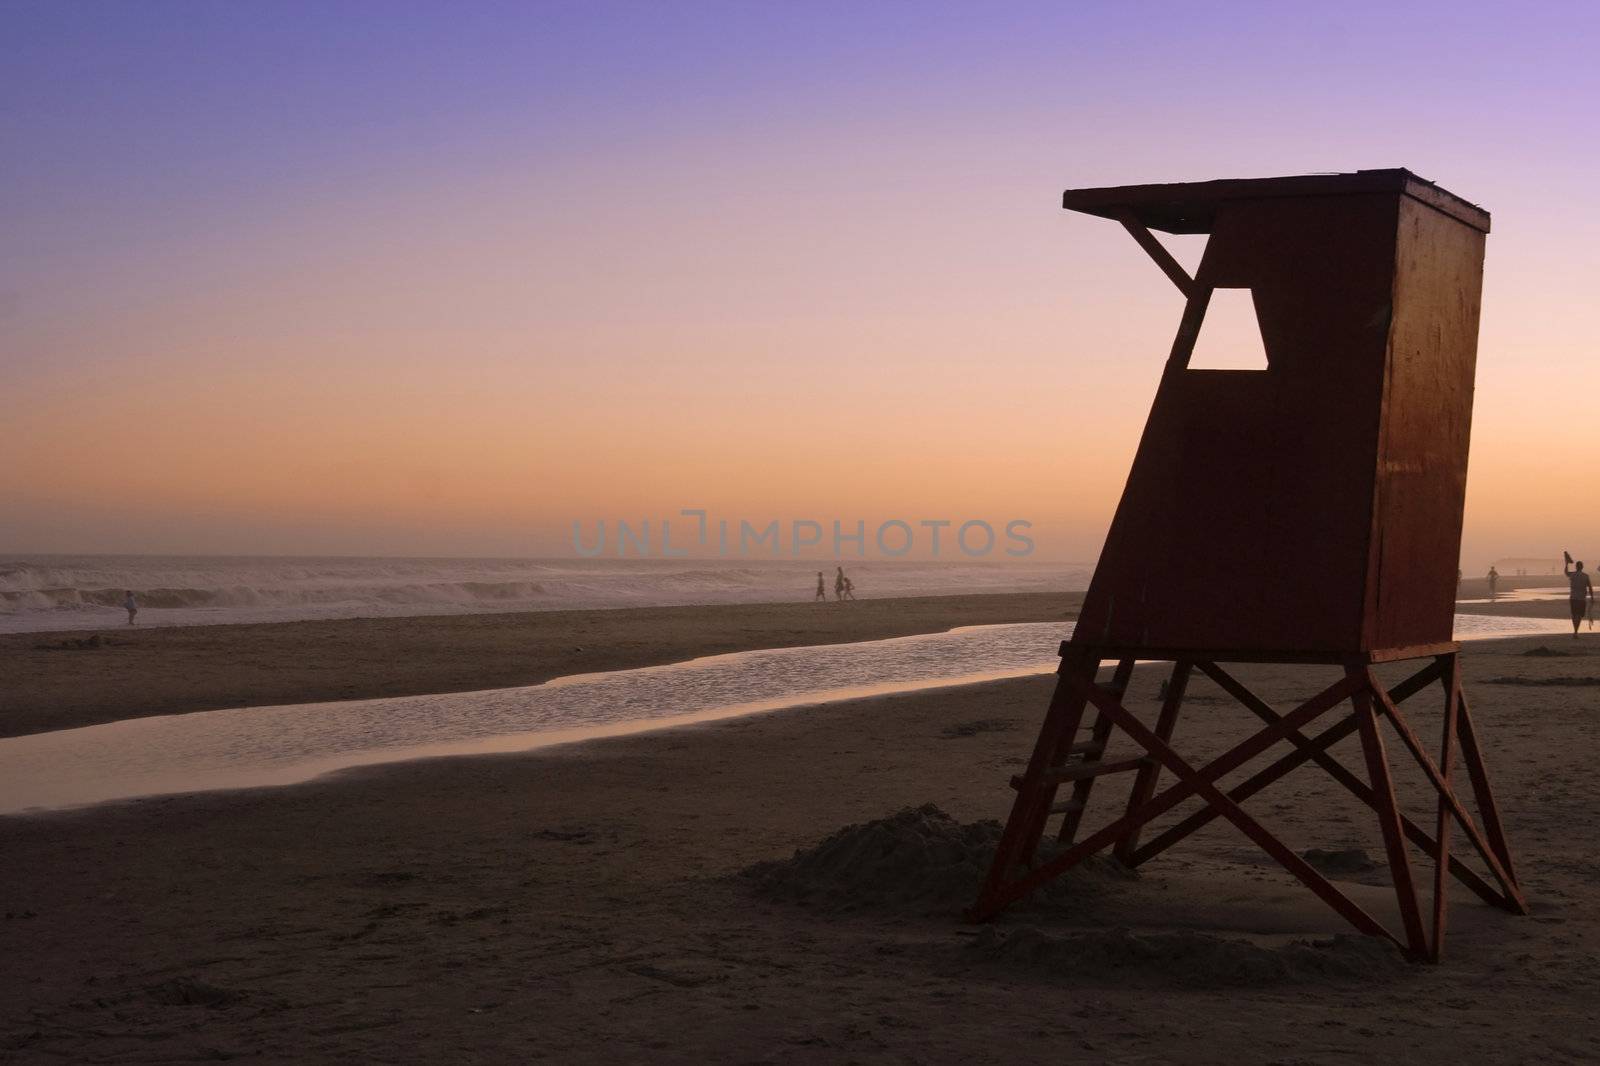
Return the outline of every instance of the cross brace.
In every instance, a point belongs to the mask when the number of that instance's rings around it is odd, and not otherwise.
[[[1218,817],[1228,820],[1361,932],[1390,939],[1414,960],[1439,961],[1446,923],[1448,873],[1492,905],[1523,915],[1527,910],[1461,683],[1458,657],[1452,646],[1392,689],[1384,689],[1368,660],[1343,662],[1344,676],[1286,714],[1279,714],[1215,661],[1175,658],[1155,728],[1148,727],[1122,703],[1136,660],[1121,657],[1110,685],[1094,683],[1101,661],[1092,650],[1066,644],[1054,694],[1026,772],[1011,781],[1017,793],[988,877],[967,917],[982,922],[1106,847],[1131,868],[1151,859]],[[1242,802],[1308,761],[1318,766],[1377,814],[1402,922],[1401,936],[1390,931],[1241,807]],[[1263,722],[1263,728],[1201,768],[1190,764],[1171,745],[1190,677],[1198,669]],[[1399,811],[1381,724],[1386,720],[1419,766],[1438,797],[1432,834]],[[1136,771],[1124,815],[1078,841],[1076,833],[1098,776]],[[1430,756],[1400,710],[1401,704],[1438,681],[1444,690],[1443,736],[1438,761]],[[1432,913],[1425,927],[1406,843],[1433,860]],[[1216,782],[1282,740],[1294,749],[1226,792]],[[1205,806],[1140,845],[1141,829],[1179,803],[1197,797]],[[1369,781],[1363,781],[1327,751],[1352,733],[1359,735]],[[1493,885],[1451,852],[1451,830],[1456,824],[1489,872]],[[1100,761],[1114,728],[1145,749],[1142,758]],[[1055,853],[1040,863],[1034,859],[1051,813],[1064,813]],[[1455,791],[1456,755],[1465,766],[1482,825],[1475,821]],[[1347,701],[1353,710],[1340,721],[1310,737],[1303,729]],[[1097,712],[1088,743],[1075,742],[1089,706]],[[1055,803],[1057,787],[1072,783],[1072,800]],[[1163,768],[1177,780],[1156,792]]]

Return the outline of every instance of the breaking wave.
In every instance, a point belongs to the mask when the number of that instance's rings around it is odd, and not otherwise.
[[[64,556],[0,557],[0,631],[32,631],[106,625],[122,620],[121,607],[126,591],[134,591],[140,609],[139,624],[195,624],[425,614],[805,600],[811,597],[819,564],[809,560],[607,560]],[[876,597],[996,592],[1081,590],[1087,583],[1088,568],[1069,564],[862,561],[845,565],[861,595]]]

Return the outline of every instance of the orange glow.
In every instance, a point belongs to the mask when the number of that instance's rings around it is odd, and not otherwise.
[[[1092,560],[1117,499],[1179,312],[1178,296],[1119,227],[1059,210],[1061,187],[1405,165],[1490,208],[1496,221],[1490,237],[1465,553],[1469,572],[1504,554],[1556,554],[1600,526],[1600,494],[1590,491],[1599,310],[1590,290],[1596,225],[1570,207],[1589,198],[1591,138],[1560,133],[1589,112],[1547,109],[1529,99],[1580,100],[1565,82],[1528,81],[1522,99],[1467,106],[1443,83],[1419,102],[1407,64],[1358,63],[1363,96],[1332,101],[1289,78],[1267,108],[1258,81],[1213,82],[1223,54],[1334,63],[1285,24],[1273,49],[1225,34],[1212,48],[1164,46],[1144,65],[1030,47],[1023,27],[990,27],[985,46],[953,32],[939,48],[983,48],[967,80],[928,86],[902,69],[812,97],[789,83],[713,123],[691,109],[646,123],[626,108],[549,134],[530,119],[493,115],[439,152],[424,144],[318,144],[305,171],[268,174],[191,202],[71,203],[48,225],[73,232],[0,281],[6,364],[0,399],[0,551],[569,554],[571,521],[667,515],[694,506],[732,517],[1031,519],[1042,559]],[[1444,57],[1439,19],[1397,25],[1385,7],[1372,40],[1426,39]],[[1173,84],[1208,98],[1207,108],[1173,108]],[[1536,144],[1569,153],[1559,161],[1525,150]]]

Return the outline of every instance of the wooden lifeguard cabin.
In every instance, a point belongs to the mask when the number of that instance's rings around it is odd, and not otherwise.
[[[1442,946],[1447,871],[1499,906],[1525,911],[1460,683],[1452,625],[1466,475],[1487,212],[1403,169],[1341,174],[1071,190],[1064,207],[1120,222],[1186,297],[1184,310],[1136,457],[1071,640],[1063,645],[1060,681],[1027,771],[1011,782],[1018,793],[994,867],[971,916],[982,919],[1104,847],[1135,866],[1219,815],[1233,822],[1362,931],[1392,938],[1414,957],[1437,959]],[[1242,809],[1240,801],[1303,762],[1316,762],[1372,807],[1379,818],[1405,929],[1397,938]],[[1208,675],[1264,722],[1263,731],[1203,768],[1189,765],[1170,745],[1188,678],[1195,669]],[[1258,370],[1192,369],[1187,365],[1217,289],[1248,289],[1260,328],[1268,365]],[[1342,666],[1344,678],[1285,715],[1270,708],[1223,668],[1238,661]],[[1386,719],[1439,793],[1431,833],[1398,812],[1380,727]],[[1135,660],[1167,660],[1173,667],[1159,719],[1148,727],[1121,704]],[[1437,681],[1448,694],[1443,748],[1435,761],[1399,712],[1399,702]],[[1115,772],[1134,774],[1126,815],[1081,841],[1075,839],[1096,778]],[[1435,861],[1431,935],[1425,932],[1406,848],[1408,840]],[[1151,231],[1210,234],[1195,277],[1176,262]],[[1215,781],[1282,740],[1296,753],[1227,793]],[[1191,797],[1205,808],[1141,847],[1141,827]],[[1360,734],[1370,781],[1364,783],[1326,751],[1353,732]],[[1499,888],[1449,854],[1450,822],[1458,822]],[[1456,797],[1451,769],[1458,748],[1479,805],[1481,827]],[[1426,659],[1412,678],[1388,690],[1373,673],[1373,663]],[[1114,727],[1128,734],[1147,754],[1114,762],[1101,759]],[[1060,815],[1058,854],[1036,865],[1037,848],[1051,816]],[[1313,738],[1300,730],[1347,700],[1352,713]],[[1106,660],[1118,665],[1108,685],[1095,680]],[[1159,795],[1155,790],[1163,768],[1179,779]],[[1078,735],[1090,705],[1097,713],[1086,738]]]

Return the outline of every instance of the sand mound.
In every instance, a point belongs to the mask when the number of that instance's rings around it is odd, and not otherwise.
[[[1568,653],[1553,649],[1547,646],[1542,645],[1534,648],[1523,651],[1521,654],[1526,657],[1568,657]]]
[[[931,803],[915,809],[905,809],[889,817],[840,829],[811,849],[798,849],[790,860],[758,863],[740,873],[760,894],[840,911],[870,908],[908,908],[926,911],[958,911],[973,902],[1000,838],[1002,826],[992,819],[963,825]],[[1113,861],[1091,859],[1039,893],[1052,903],[1135,875]]]
[[[1364,849],[1356,848],[1333,850],[1312,848],[1301,853],[1302,857],[1313,867],[1326,875],[1358,874],[1372,871],[1378,868],[1379,864]]]
[[[1064,980],[1141,982],[1198,986],[1275,984],[1301,982],[1370,981],[1396,977],[1406,971],[1406,962],[1390,942],[1376,938],[1341,934],[1326,940],[1293,942],[1274,947],[1197,932],[1135,934],[1125,929],[1099,930],[1057,935],[1026,927],[1006,932],[987,926],[964,951],[969,961],[1037,972]]]

